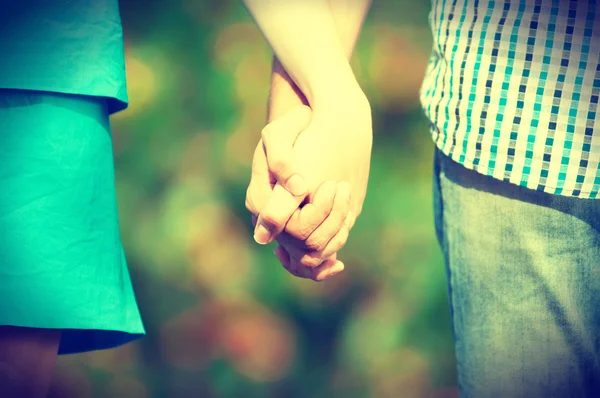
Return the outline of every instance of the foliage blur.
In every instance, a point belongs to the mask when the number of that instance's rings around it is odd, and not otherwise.
[[[165,397],[270,397],[274,398],[367,397],[456,397],[456,378],[443,261],[434,234],[431,191],[433,145],[417,97],[432,43],[427,22],[429,1],[374,1],[352,63],[373,108],[375,134],[371,177],[365,208],[341,254],[347,270],[323,284],[297,279],[286,273],[276,260],[270,247],[261,247],[253,242],[251,220],[244,207],[252,155],[265,120],[271,57],[269,48],[239,0],[120,1],[125,32],[130,108],[112,118],[117,185],[122,237],[148,336],[118,349],[60,358],[50,396],[154,398]]]

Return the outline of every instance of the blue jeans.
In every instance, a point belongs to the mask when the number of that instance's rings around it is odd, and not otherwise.
[[[463,398],[512,397],[600,397],[600,201],[558,196],[531,190],[485,176],[461,166],[436,149],[434,167],[434,201],[437,236],[445,257],[460,393]]]

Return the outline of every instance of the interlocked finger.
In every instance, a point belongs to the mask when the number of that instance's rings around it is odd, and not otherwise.
[[[322,264],[317,267],[306,267],[302,265],[297,261],[292,260],[291,256],[283,246],[277,246],[274,252],[280,262],[288,272],[295,276],[316,281],[322,281],[344,270],[344,264],[340,261],[338,261],[335,254],[329,258],[322,262]]]
[[[345,220],[347,219],[350,209],[350,185],[346,182],[341,182],[337,184],[337,190],[331,211],[327,217],[310,235],[305,242],[306,247],[313,252],[322,252],[337,234],[336,244],[345,234],[347,238],[348,231],[343,232]],[[318,266],[324,257],[317,256],[309,257],[305,256],[301,262],[307,266]],[[342,234],[338,233],[342,230]]]
[[[281,186],[282,185],[276,184],[270,196],[266,205],[261,209],[255,230],[255,239],[258,243],[265,244],[269,243],[275,239],[284,229],[289,219],[295,212],[301,202]]]
[[[304,266],[311,267],[319,264],[325,259],[334,255],[345,246],[348,239],[350,230],[354,224],[355,217],[352,211],[349,212],[337,233],[332,237],[322,250],[309,252],[303,255],[298,261]]]
[[[335,204],[335,200],[337,193],[336,183],[332,181],[327,181],[320,185],[312,198],[309,198],[309,203],[306,203],[303,207],[296,210],[289,220],[284,231],[297,240],[304,241],[327,219],[334,208]]]

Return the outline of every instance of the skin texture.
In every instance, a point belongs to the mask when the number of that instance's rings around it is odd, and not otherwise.
[[[295,106],[286,114],[270,123],[263,131],[263,137],[255,152],[252,177],[247,196],[247,208],[271,234],[267,237],[260,236],[259,226],[256,232],[257,242],[268,243],[276,236],[284,250],[276,249],[276,255],[288,271],[297,276],[318,280],[322,279],[343,269],[343,264],[336,259],[336,254],[346,243],[349,232],[361,210],[367,186],[372,140],[370,107],[361,92],[339,93],[346,100],[332,102],[320,113],[303,106]],[[292,195],[275,182],[282,162],[278,159],[290,159],[295,171],[300,169],[308,184],[309,193],[306,197]],[[269,154],[274,154],[275,161],[269,159]],[[285,227],[285,236],[278,235]]]
[[[368,102],[353,79],[338,80],[344,82],[336,87],[335,83],[322,90],[323,94],[317,102],[312,92],[308,95],[317,109],[326,110],[332,120],[338,114],[330,105],[344,97],[357,99],[348,103],[343,113],[356,111],[362,118],[363,134],[345,134],[343,139],[356,138],[365,145],[364,151],[357,151],[357,158],[347,157],[346,162],[354,160],[363,165],[363,175],[357,179],[347,174],[341,179],[325,181],[317,179],[313,181],[312,190],[305,195],[293,195],[311,183],[305,181],[304,186],[289,186],[290,177],[299,174],[294,171],[303,169],[290,161],[281,161],[292,158],[292,149],[300,132],[291,130],[303,129],[312,123],[289,116],[289,111],[302,105],[310,105],[308,99],[275,55],[273,63],[268,124],[255,151],[252,178],[248,191],[246,204],[255,222],[260,218],[254,239],[263,244],[276,239],[278,243],[275,254],[284,267],[294,275],[320,280],[344,270],[344,264],[337,260],[337,252],[346,242],[349,233],[361,209],[366,189],[371,145],[371,133],[370,110]],[[337,55],[345,54],[345,62],[350,57],[370,3],[365,0],[328,0],[329,12],[338,35]],[[321,136],[301,140],[304,145],[322,146],[328,139],[323,137],[328,129],[312,127],[311,131],[317,130]],[[342,77],[347,70],[347,63],[334,72]],[[338,172],[346,167],[338,160]],[[287,122],[281,123],[281,118],[287,118]],[[321,22],[327,19],[319,15]],[[318,119],[323,122],[327,117]],[[327,47],[320,45],[321,50]]]
[[[275,253],[286,269],[295,275],[317,280],[321,280],[329,274],[343,270],[343,264],[337,261],[334,254],[326,261],[320,260],[312,267],[298,266],[300,259],[313,251],[307,244],[306,240],[322,222],[326,226],[347,214],[349,202],[349,186],[345,183],[346,199],[342,200],[344,195],[337,195],[337,187],[335,183],[329,182],[322,184],[310,200],[299,209],[297,200],[280,187],[275,187],[284,200],[279,200],[277,196],[273,195],[275,183],[274,176],[269,172],[264,149],[264,145],[258,144],[254,160],[252,180],[248,192],[246,203],[247,208],[252,212],[256,223],[258,208],[265,208],[268,202],[272,202],[271,208],[276,210],[274,217],[279,217],[281,205],[288,207],[284,209],[284,219],[274,220],[265,219],[269,226],[279,223],[285,226],[287,221],[287,230],[277,237],[278,242],[286,249],[278,248]],[[278,119],[283,122],[283,133],[278,135],[288,134],[294,139],[289,132],[300,132],[300,127],[292,128],[295,123],[306,124],[308,120],[301,121],[311,115],[307,107],[298,107],[289,113],[288,118]],[[324,232],[334,235],[340,227],[333,225],[330,232]],[[288,210],[294,213],[289,221],[286,220]],[[344,185],[340,184],[343,193]],[[325,237],[328,242],[330,237]]]
[[[61,331],[54,329],[42,329],[5,326],[0,326],[0,396],[9,398],[13,397],[34,398],[40,398],[45,397],[49,388],[60,341]]]

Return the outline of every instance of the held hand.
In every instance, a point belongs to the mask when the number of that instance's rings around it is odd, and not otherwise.
[[[302,105],[292,108],[281,117],[269,123],[261,132],[261,138],[262,148],[256,147],[252,168],[253,172],[248,191],[247,200],[255,201],[253,183],[263,185],[267,178],[272,188],[272,193],[263,205],[270,204],[269,208],[297,209],[308,195],[308,189],[305,178],[295,172],[297,168],[293,158],[293,147],[298,137],[310,124],[311,114],[310,108]],[[274,214],[279,217],[285,216],[287,218],[270,219],[263,214],[264,205],[260,210],[261,215],[255,230],[255,240],[261,244],[270,243],[283,229],[293,211],[288,214],[282,211],[275,211]]]
[[[284,229],[291,236],[299,240],[306,240],[307,249],[313,253],[306,253],[301,257],[291,256],[293,261],[298,261],[307,266],[316,266],[333,253],[337,252],[345,243],[349,232],[362,208],[367,186],[372,141],[370,107],[364,96],[348,94],[340,96],[314,112],[306,128],[294,141],[293,150],[281,150],[283,137],[287,135],[283,123],[273,124],[263,134],[267,159],[274,155],[281,160],[274,163],[278,166],[270,170],[275,180],[287,180],[291,170],[297,170],[296,175],[301,175],[308,184],[309,192],[313,192],[327,181],[340,181],[341,194],[334,209],[340,209],[320,218],[309,213],[310,207],[304,206],[301,211],[294,214],[303,197],[292,195],[277,183],[268,202],[261,210],[257,230],[257,240],[268,243]],[[343,205],[344,189],[344,183],[350,184],[351,198],[346,210]],[[312,202],[311,195],[307,195],[308,203]],[[290,147],[289,140],[285,146]],[[274,141],[271,137],[278,137]]]
[[[286,136],[280,125],[272,123],[263,140],[269,165],[269,170],[279,182],[290,174],[281,173],[281,168],[272,168],[269,160],[272,156],[279,158],[277,165],[288,163],[286,170],[293,170],[306,181],[309,195],[316,192],[317,188],[326,181],[345,182],[350,183],[350,211],[354,219],[360,214],[366,193],[372,144],[372,132],[370,108],[364,95],[350,93],[345,95],[340,93],[335,99],[321,103],[320,107],[313,109],[312,116],[306,128],[296,137],[292,149],[285,152],[273,138]],[[262,210],[258,221],[275,236],[283,229],[303,197],[291,195],[277,183],[269,201]]]
[[[303,266],[314,267],[318,266],[326,259],[336,254],[345,244],[355,219],[354,215],[350,210],[350,201],[351,197],[350,184],[345,181],[336,183],[329,181],[320,185],[317,191],[302,208],[295,211],[285,226],[285,236],[281,235],[276,239],[281,243],[287,243],[291,237],[294,241],[303,242],[303,253],[289,253],[292,267],[299,268]]]
[[[303,258],[310,253],[310,249],[304,244],[306,243],[295,238],[284,232],[277,237],[278,246],[275,248],[274,253],[280,262],[288,272],[295,276],[314,280],[315,281],[321,281],[334,275],[344,270],[344,265],[341,261],[337,260],[337,252],[328,257],[319,261],[319,265],[313,266],[307,266],[302,264],[299,259]],[[331,202],[332,198],[328,197],[325,200],[329,205],[319,203],[319,206],[331,207]],[[253,224],[256,226],[257,216],[253,215]]]
[[[302,240],[295,239],[284,232],[278,236],[278,240],[281,245],[276,248],[275,253],[282,264],[288,271],[294,275],[319,281],[324,279],[330,275],[343,270],[343,264],[336,259],[335,255],[329,257],[319,267],[309,267],[301,266],[296,259],[302,258],[310,251]],[[246,195],[246,207],[253,215],[253,224],[255,225],[260,211],[265,205],[271,195],[276,182],[274,175],[269,172],[264,146],[261,139],[256,148],[253,160],[251,181]],[[338,211],[339,203],[332,208],[336,191],[336,184],[330,183],[322,186],[313,197],[313,203],[308,203],[301,210],[296,206],[296,211],[290,225],[296,225],[295,229],[311,232],[331,213]],[[278,124],[282,129],[282,133],[293,137],[286,139],[290,148],[295,138],[307,123],[298,118],[298,113],[290,112],[282,117]],[[289,192],[290,200],[294,200]],[[301,108],[300,113],[304,112]],[[285,138],[282,142],[286,142]]]
[[[339,183],[325,182],[319,188],[309,203],[296,210],[287,224],[284,232],[276,238],[280,245],[276,248],[275,253],[285,269],[294,275],[319,281],[338,273],[344,269],[344,265],[341,261],[337,261],[337,252],[344,244],[350,227],[340,229],[339,224],[350,218],[347,217],[349,206],[349,185],[344,182]],[[320,253],[314,251],[315,245],[322,244],[323,249]]]

